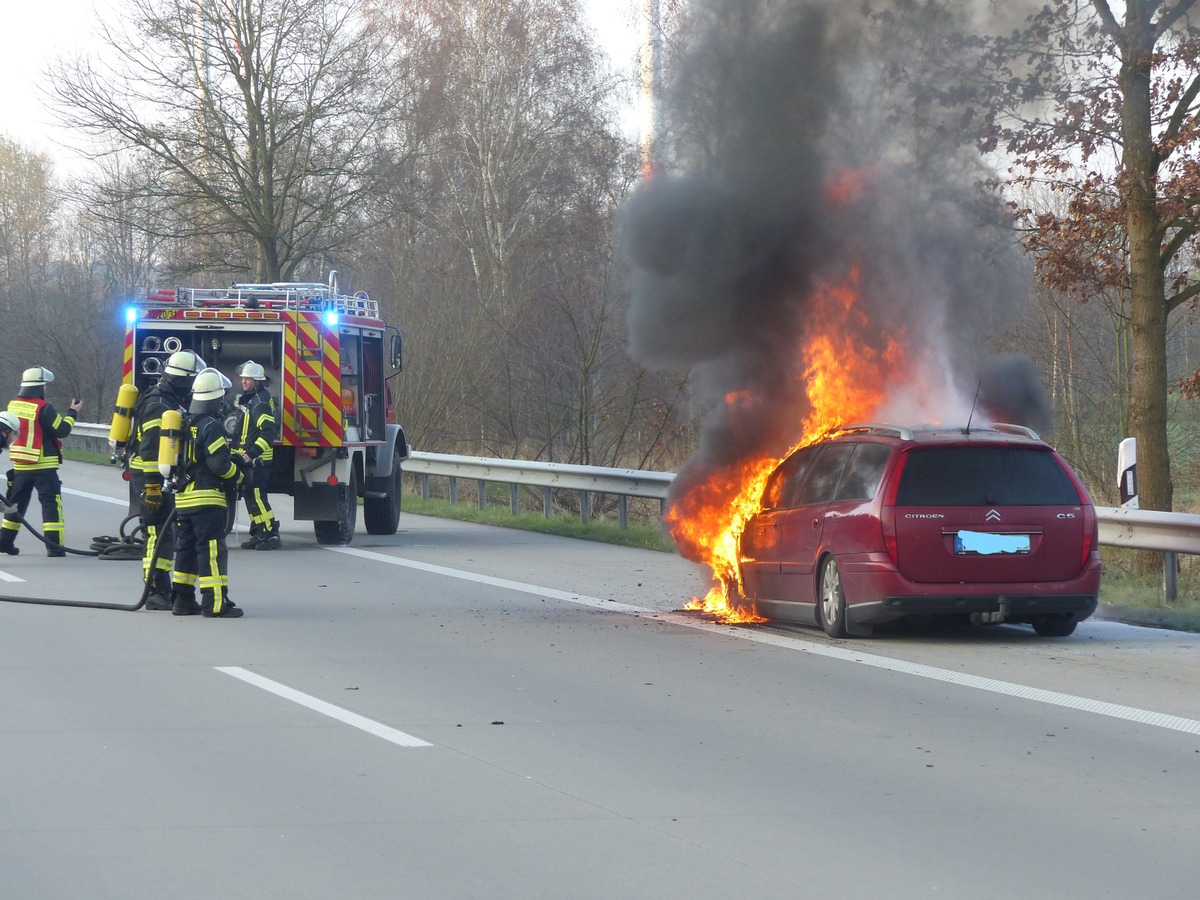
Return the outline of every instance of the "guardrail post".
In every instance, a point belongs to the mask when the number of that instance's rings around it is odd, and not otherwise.
[[[620,529],[625,530],[628,528],[628,495],[623,494],[618,496],[618,516]]]
[[[1178,560],[1176,552],[1164,552],[1164,590],[1166,602],[1173,602],[1177,600],[1178,594]]]
[[[428,501],[430,498],[430,476],[426,473],[422,473],[420,477],[421,489],[421,497],[423,501]]]
[[[586,491],[580,491],[580,515],[582,524],[587,525],[590,520],[590,493]]]
[[[458,499],[458,490],[457,477],[452,475],[449,478],[449,498],[452,505],[457,503]]]
[[[545,486],[547,487],[543,487],[543,494],[544,516],[548,519],[552,517],[553,507],[553,495],[551,487]]]
[[[487,494],[486,481],[481,479],[477,481],[478,495],[478,508],[482,511],[487,509]]]
[[[519,511],[519,485],[515,482],[510,484],[510,504],[511,514],[515,516]]]

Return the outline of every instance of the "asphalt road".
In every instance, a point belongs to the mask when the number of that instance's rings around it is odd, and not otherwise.
[[[1027,627],[899,632],[865,640],[831,641],[816,629],[718,625],[679,610],[707,581],[694,565],[660,554],[404,515],[398,535],[381,538],[359,532],[350,548],[320,548],[308,523],[291,522],[284,497],[282,551],[231,551],[232,596],[247,612],[239,621],[0,602],[0,867],[5,898],[1001,898],[1194,897],[1200,894],[1192,853],[1200,822],[1200,666],[1197,636],[1089,620],[1067,639],[1038,639]],[[134,603],[141,592],[138,564],[77,557],[50,561],[24,533],[19,557],[0,557],[0,595]],[[64,471],[69,546],[117,532],[124,486],[111,469],[69,463]]]

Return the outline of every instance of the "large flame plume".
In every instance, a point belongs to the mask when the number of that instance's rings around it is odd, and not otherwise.
[[[841,283],[822,283],[804,305],[823,327],[806,337],[797,357],[804,363],[795,377],[801,382],[811,410],[797,425],[797,439],[788,451],[812,443],[846,425],[871,419],[884,403],[895,384],[896,373],[906,370],[907,349],[904,332],[880,336],[881,347],[865,341],[872,330],[859,301],[859,268],[856,264]],[[760,509],[765,481],[782,457],[764,454],[745,458],[726,470],[713,471],[708,479],[694,486],[671,507],[665,521],[677,542],[692,549],[692,556],[710,567],[714,583],[704,598],[694,598],[686,607],[713,615],[728,623],[763,621],[741,596],[737,540],[746,521]],[[731,406],[761,402],[747,391],[728,395],[724,401]]]

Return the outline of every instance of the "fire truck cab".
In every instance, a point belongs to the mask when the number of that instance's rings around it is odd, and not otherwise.
[[[356,527],[358,500],[362,499],[364,523],[368,534],[393,534],[397,530],[401,501],[401,463],[409,453],[403,430],[395,421],[387,381],[402,368],[400,331],[381,320],[377,303],[361,292],[352,296],[339,293],[335,271],[327,283],[235,284],[227,289],[176,288],[152,291],[127,305],[123,379],[143,393],[159,380],[163,363],[174,351],[191,350],[235,382],[231,405],[240,389],[236,369],[249,359],[263,365],[276,408],[277,435],[269,491],[293,496],[295,520],[313,520],[316,540],[323,544],[350,544]]]

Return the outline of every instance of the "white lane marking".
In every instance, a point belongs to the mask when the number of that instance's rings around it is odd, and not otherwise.
[[[0,570],[0,581],[5,581],[15,583],[23,583],[25,580],[2,570]]]
[[[63,486],[62,493],[94,500],[120,506],[128,506],[129,501],[83,491]]]
[[[427,747],[433,745],[413,736],[293,689],[240,667],[213,667],[217,670],[324,715],[404,747]]]
[[[343,546],[327,546],[323,549],[362,558],[488,585],[605,609],[613,611],[636,614],[651,613],[652,610],[575,593],[562,591],[531,584],[492,577],[464,571]]]
[[[881,669],[1017,698],[1191,734],[1200,734],[1200,721],[1107,702],[889,658],[759,630],[751,626],[731,626],[714,623],[683,614],[659,611],[524,583],[506,580],[347,547],[324,547],[332,551],[385,563],[617,612],[651,616],[680,626]]]

